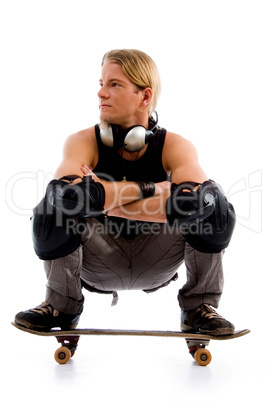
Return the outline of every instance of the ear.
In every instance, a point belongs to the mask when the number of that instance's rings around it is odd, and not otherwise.
[[[149,87],[148,87],[143,90],[143,97],[140,106],[141,109],[146,109],[149,105],[151,101],[153,96],[153,92],[151,88]]]

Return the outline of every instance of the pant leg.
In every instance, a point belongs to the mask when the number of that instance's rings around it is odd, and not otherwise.
[[[224,251],[220,253],[215,253],[211,254],[207,253],[202,253],[194,249],[188,244],[186,242],[185,249],[185,261],[187,277],[187,282],[179,292],[178,296],[178,300],[181,308],[186,309],[196,309],[200,304],[205,303],[209,304],[216,308],[218,307],[220,298],[222,293],[224,280],[223,273],[222,259]]]
[[[160,225],[160,229],[151,234],[142,234],[130,241],[97,230],[97,223],[91,221],[91,234],[85,244],[82,274],[83,279],[91,286],[102,290],[153,289],[170,280],[184,260],[186,266],[187,274],[187,282],[179,292],[178,297],[180,307],[186,309],[194,309],[204,302],[217,308],[222,293],[223,285],[222,257],[223,253],[213,254],[200,253],[187,244],[179,231],[168,227],[168,225]]]
[[[178,269],[184,258],[187,271],[187,281],[178,294],[178,298],[181,308],[188,309],[194,309],[202,303],[207,303],[217,308],[223,288],[222,253],[214,254],[207,254],[196,251],[182,240],[181,234],[174,231],[164,233],[164,242],[162,236],[157,236],[153,239],[146,236],[147,244],[142,237],[137,238],[142,244],[142,251],[130,242],[125,241],[121,244],[114,238],[92,230],[95,220],[88,220],[87,229],[83,236],[84,252],[82,245],[68,256],[54,260],[45,262],[45,269],[48,281],[46,300],[56,309],[62,312],[73,314],[81,312],[83,305],[83,297],[81,289],[81,274],[86,272],[94,275],[94,282],[97,277],[96,289],[102,281],[103,290],[115,290],[118,285],[120,289],[135,288],[143,289],[157,286],[158,275],[162,275],[160,282],[164,280],[173,270]],[[132,265],[132,257],[137,258],[134,265],[138,264],[136,271]],[[110,274],[114,271],[108,281],[104,284],[107,273]],[[144,266],[141,267],[140,256]],[[172,269],[167,274],[168,267]],[[130,250],[135,250],[134,254]],[[105,286],[108,282],[109,287]]]
[[[83,297],[81,289],[81,282],[80,275],[82,264],[82,245],[71,254],[64,257],[53,260],[44,261],[44,266],[48,282],[47,281],[46,299],[55,309],[63,313],[72,314],[80,313],[83,308]]]

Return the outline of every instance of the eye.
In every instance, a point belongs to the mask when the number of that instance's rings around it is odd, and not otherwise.
[[[119,87],[120,85],[116,82],[114,82],[110,85],[113,87]]]

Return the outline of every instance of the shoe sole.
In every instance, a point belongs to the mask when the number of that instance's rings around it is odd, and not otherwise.
[[[235,330],[236,329],[226,328],[219,328],[213,331],[197,331],[193,328],[189,326],[182,323],[181,324],[181,330],[182,332],[191,333],[197,333],[205,335],[214,336],[230,335],[234,334]]]
[[[234,329],[226,328],[220,328],[214,331],[200,331],[200,333],[204,335],[217,336],[229,335],[233,335],[235,331]]]
[[[19,325],[27,328],[32,330],[39,331],[48,331],[53,328],[58,328],[58,327],[54,327],[40,326],[34,325],[24,320],[20,320],[19,322],[17,321],[14,322]],[[64,331],[73,330],[77,328],[78,324],[74,324],[66,327],[65,326],[59,327],[62,331]]]

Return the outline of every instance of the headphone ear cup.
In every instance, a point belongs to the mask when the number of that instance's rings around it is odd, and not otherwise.
[[[156,130],[155,132],[151,130],[146,130],[146,128],[142,126],[135,126],[128,132],[124,140],[124,148],[129,152],[136,152],[141,150],[152,138],[156,133]]]
[[[145,139],[146,141],[146,134],[147,130],[142,126],[135,126],[130,129],[126,136],[124,140],[124,149],[130,152],[136,152],[142,149],[146,144]]]
[[[105,126],[100,128],[100,136],[103,143],[105,145],[108,147],[113,147],[114,142],[113,131],[112,126],[110,125],[105,125]]]

